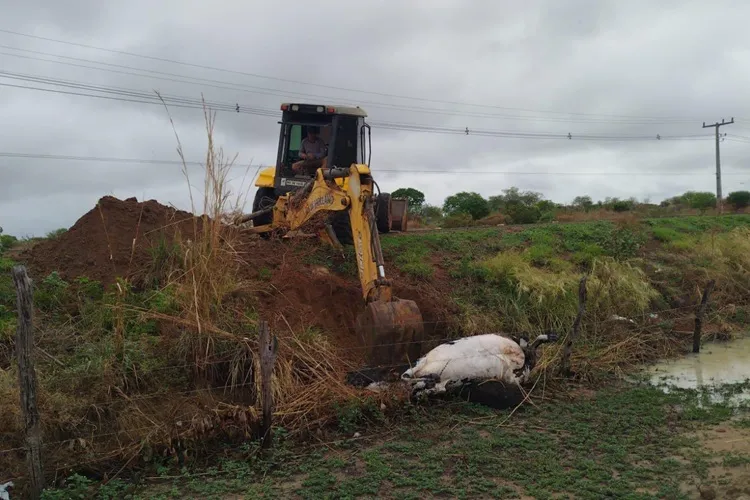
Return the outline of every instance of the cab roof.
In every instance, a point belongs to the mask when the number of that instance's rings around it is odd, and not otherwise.
[[[368,117],[367,112],[363,109],[359,107],[348,106],[328,104],[295,103],[294,103],[282,103],[281,106],[282,111],[290,111],[293,105],[297,105],[301,107],[324,107],[326,114],[331,114],[348,115],[360,117]]]

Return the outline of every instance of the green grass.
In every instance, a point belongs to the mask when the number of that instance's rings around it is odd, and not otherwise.
[[[510,498],[526,495],[542,499],[572,496],[583,499],[618,498],[686,498],[679,484],[693,476],[707,482],[708,465],[717,461],[728,467],[746,467],[750,456],[737,453],[713,457],[686,433],[727,421],[735,410],[723,405],[706,406],[698,391],[679,391],[667,394],[653,387],[612,387],[600,391],[591,398],[581,397],[571,402],[547,401],[523,408],[509,418],[507,410],[499,412],[467,404],[449,403],[416,410],[411,414],[367,430],[364,423],[360,430],[373,438],[353,441],[342,435],[333,443],[295,455],[283,439],[270,459],[226,457],[209,469],[163,470],[165,478],[130,490],[133,498],[177,498],[188,496],[214,499],[234,493],[249,498],[287,498],[296,495],[302,498],[420,498],[440,496],[459,498],[487,497]]]
[[[13,336],[16,325],[16,317],[15,313],[16,301],[16,297],[15,288],[11,276],[11,269],[15,263],[9,259],[0,254],[0,342],[9,341]]]
[[[187,487],[189,494],[200,496],[229,491],[258,492],[297,492],[304,497],[352,497],[361,494],[413,497],[444,495],[461,497],[481,495],[500,496],[522,491],[544,499],[556,492],[575,492],[581,499],[606,496],[608,487],[616,497],[641,480],[666,494],[675,492],[662,478],[674,473],[674,463],[654,453],[651,443],[672,446],[660,429],[645,432],[638,422],[654,428],[673,423],[660,420],[673,397],[638,391],[603,391],[595,400],[525,409],[522,422],[512,429],[496,426],[502,421],[483,410],[454,407],[423,414],[418,421],[391,420],[387,442],[337,444],[324,453],[303,455],[281,446],[273,463],[237,460],[235,450],[225,450],[231,456],[209,471],[169,472],[181,478],[167,489]],[[589,302],[577,352],[587,381],[609,376],[612,371],[653,357],[668,344],[662,336],[615,337],[590,325],[613,313],[637,318],[663,295],[661,302],[695,289],[696,282],[715,276],[736,281],[733,297],[744,297],[750,283],[750,239],[742,229],[750,226],[750,217],[736,216],[709,223],[701,218],[660,219],[622,228],[608,222],[535,225],[516,232],[495,228],[404,235],[381,238],[387,263],[398,269],[405,280],[428,281],[441,279],[440,288],[461,310],[455,319],[463,334],[493,331],[536,331],[545,327],[567,332],[577,311],[577,285],[582,272],[589,272]],[[40,385],[53,396],[42,401],[48,425],[77,436],[92,404],[113,400],[109,388],[122,388],[133,393],[175,392],[194,387],[187,372],[177,368],[185,362],[181,344],[169,344],[159,322],[143,312],[177,314],[177,294],[171,289],[136,291],[126,289],[119,295],[86,278],[67,282],[54,272],[38,280],[35,299],[46,335],[40,345],[53,358],[39,357]],[[15,327],[15,295],[8,271],[13,262],[0,255],[0,342],[7,353]],[[356,280],[354,252],[348,246],[343,257],[323,247],[309,254],[305,260]],[[360,407],[341,407],[337,419],[347,436],[368,430]],[[161,283],[174,252],[166,245],[153,253],[152,284]],[[254,332],[254,327],[235,311],[216,321],[233,331]],[[216,358],[231,359],[236,352],[236,345],[216,339]],[[637,465],[634,470],[616,468],[616,461],[623,457]],[[252,300],[241,305],[246,317],[257,317]],[[113,333],[122,331],[122,354],[118,359]],[[303,336],[313,339],[325,335],[311,324]],[[631,358],[612,361],[611,349],[614,344],[626,344],[616,355]],[[13,372],[7,371],[0,387],[13,388]],[[747,309],[735,309],[736,320],[747,324]],[[272,278],[274,269],[259,268],[259,280]],[[650,266],[661,268],[661,274],[649,276],[642,271]],[[0,394],[17,402],[17,394],[8,390]],[[614,470],[618,478],[608,483],[602,479]],[[112,412],[128,411],[125,399]],[[596,372],[600,357],[611,356]],[[708,418],[696,408],[697,422]],[[126,484],[110,483],[112,491]],[[641,440],[639,449],[628,436]],[[631,491],[624,498],[640,498]],[[656,281],[665,282],[656,293]]]
[[[656,227],[652,230],[652,234],[655,240],[662,242],[673,242],[685,239],[684,238],[683,234],[673,229],[666,227]]]
[[[714,229],[722,231],[727,231],[739,227],[743,227],[750,226],[750,215],[746,214],[735,214],[723,216],[706,216],[684,217],[649,219],[645,223],[654,228],[669,228],[683,233],[692,234],[700,233]]]
[[[394,257],[394,262],[397,267],[405,273],[419,279],[430,279],[434,274],[434,268],[429,261],[431,253],[429,248],[425,245],[412,245],[397,253]]]
[[[676,278],[660,286],[661,297],[635,285],[638,280],[645,286],[663,276],[631,275],[622,277],[629,285],[618,299],[609,302],[610,314],[641,314],[651,300],[654,307],[665,309],[676,299],[692,292],[697,280],[703,283],[712,277],[722,280],[741,281],[736,287],[744,286],[743,260],[737,255],[731,255],[729,250],[740,237],[731,232],[750,227],[750,216],[731,215],[722,217],[687,217],[652,219],[621,225],[606,221],[563,224],[540,224],[528,226],[519,231],[493,227],[451,231],[409,234],[381,238],[386,259],[407,276],[422,281],[429,281],[438,276],[435,266],[439,265],[451,279],[449,296],[463,311],[461,320],[467,332],[477,332],[484,329],[533,330],[552,327],[567,329],[577,307],[577,282],[579,277],[612,260],[627,265],[617,270],[647,269],[646,263],[663,260],[661,267],[678,269]],[[640,298],[638,307],[629,307],[632,302],[627,294],[635,291]],[[610,283],[617,283],[617,276],[611,276]],[[494,267],[495,277],[487,266]]]

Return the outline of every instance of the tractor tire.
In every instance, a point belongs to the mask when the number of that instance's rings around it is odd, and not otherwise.
[[[264,187],[257,190],[252,207],[252,211],[255,212],[271,206],[276,203],[277,197],[273,188],[268,188]],[[274,218],[272,212],[258,217],[252,221],[254,227],[270,224]],[[264,233],[258,233],[261,238],[266,239],[270,239],[273,232],[266,232]]]
[[[342,245],[353,245],[353,233],[350,219],[349,210],[340,210],[342,211],[337,211],[330,215],[329,221],[334,232],[337,238]]]
[[[389,233],[392,227],[391,200],[391,195],[388,193],[380,193],[377,198],[375,207],[377,228],[380,233]]]

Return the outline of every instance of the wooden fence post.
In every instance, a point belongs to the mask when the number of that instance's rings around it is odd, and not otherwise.
[[[12,270],[12,277],[17,291],[17,302],[18,322],[16,340],[16,351],[19,375],[20,401],[25,430],[29,476],[29,493],[31,499],[39,499],[44,488],[44,479],[41,455],[41,439],[40,418],[37,403],[37,383],[33,360],[33,294],[32,285],[24,266],[14,266]]]
[[[573,344],[577,338],[580,328],[582,318],[585,312],[585,308],[587,297],[587,290],[586,285],[588,276],[584,274],[579,283],[579,290],[578,294],[579,298],[579,303],[578,312],[573,325],[572,330],[564,347],[564,349],[561,364],[561,372],[566,376],[571,376],[570,359]]]
[[[264,450],[270,448],[272,443],[272,418],[274,406],[272,384],[272,376],[278,345],[275,337],[272,337],[268,323],[262,320],[259,325],[259,342],[261,373],[262,413],[261,442],[261,446]]]
[[[693,353],[699,353],[701,345],[702,327],[703,318],[706,309],[710,294],[715,286],[715,280],[710,280],[704,289],[700,303],[696,309],[695,316],[695,325],[693,337]]]

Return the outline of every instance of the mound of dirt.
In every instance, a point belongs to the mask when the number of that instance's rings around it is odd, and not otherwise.
[[[54,271],[58,272],[63,279],[70,280],[80,276],[85,276],[109,285],[119,276],[132,278],[149,262],[149,250],[164,237],[166,241],[173,241],[177,230],[184,237],[190,237],[195,231],[194,221],[200,226],[200,220],[189,213],[163,205],[154,200],[138,202],[136,198],[121,200],[111,196],[105,196],[99,200],[94,208],[85,214],[68,230],[55,238],[40,242],[24,251],[18,258],[26,263],[34,277],[38,279]]]
[[[122,200],[106,195],[69,229],[54,239],[44,240],[25,250],[19,257],[30,269],[32,277],[38,280],[56,270],[67,281],[84,276],[110,286],[118,276],[128,278],[137,287],[154,261],[150,250],[160,243],[171,244],[178,233],[183,240],[193,237],[196,228],[200,231],[202,220],[192,214],[163,205],[154,200],[140,202],[135,198]],[[234,249],[242,262],[241,276],[257,284],[250,293],[258,299],[259,313],[267,319],[273,327],[301,331],[312,328],[325,330],[336,344],[356,349],[354,330],[355,317],[364,307],[359,281],[354,276],[344,277],[333,273],[323,266],[310,266],[308,257],[321,247],[318,240],[296,239],[266,241],[249,236],[240,240]],[[427,338],[443,338],[449,318],[458,312],[448,298],[435,287],[413,283],[387,264],[390,273],[395,277],[395,292],[399,297],[416,301],[423,313]],[[247,300],[239,296],[235,300]]]

